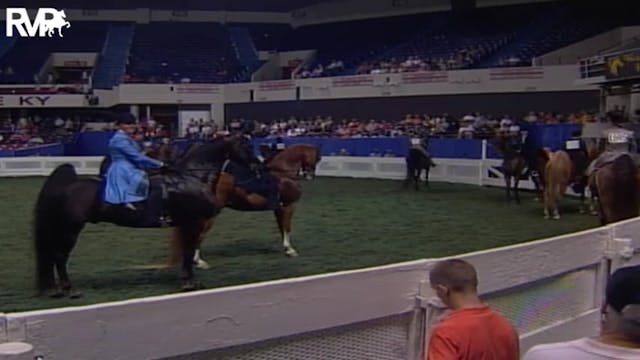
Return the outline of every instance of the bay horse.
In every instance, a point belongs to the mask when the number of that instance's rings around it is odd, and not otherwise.
[[[519,181],[524,174],[527,167],[527,162],[523,152],[523,145],[517,136],[506,136],[501,134],[492,142],[503,158],[501,166],[505,181],[507,201],[511,202],[511,191],[513,190],[516,203],[520,205],[520,200],[518,190]],[[512,178],[513,179],[513,189],[512,187]]]
[[[67,265],[70,255],[76,244],[80,233],[87,223],[106,222],[127,227],[149,227],[139,222],[139,214],[124,206],[105,203],[102,199],[104,180],[99,177],[79,177],[71,164],[62,164],[54,169],[45,181],[39,193],[34,210],[34,245],[36,264],[36,284],[39,295],[48,294],[55,297],[69,295],[72,288],[67,269]],[[164,181],[166,194],[166,209],[173,221],[171,225],[174,229],[174,240],[180,247],[184,255],[182,259],[182,290],[193,290],[197,287],[193,271],[194,252],[202,238],[201,234],[209,221],[219,213],[221,208],[216,205],[212,187],[219,175],[225,161],[229,159],[248,166],[253,162],[253,155],[243,144],[233,139],[226,139],[212,142],[202,146],[185,159],[175,168],[162,175],[150,176],[150,184],[155,180]],[[55,275],[56,271],[59,281],[57,285]]]
[[[289,146],[274,156],[269,162],[265,164],[266,168],[263,176],[270,176],[275,183],[274,187],[278,191],[275,206],[268,206],[269,201],[266,196],[248,192],[244,189],[238,186],[236,176],[233,172],[224,170],[221,173],[215,187],[215,196],[220,205],[241,211],[274,211],[275,216],[282,239],[282,245],[287,256],[292,257],[298,256],[298,251],[291,245],[291,226],[296,204],[302,197],[302,189],[298,181],[300,172],[306,174],[306,178],[311,179],[315,177],[316,168],[321,159],[321,152],[318,147],[306,144],[297,144]],[[201,251],[197,250],[195,260],[200,268],[209,268],[207,262],[201,258]],[[174,253],[170,261],[174,262],[180,258],[180,253]],[[205,230],[210,230],[210,226]]]
[[[640,207],[639,172],[632,158],[626,154],[619,156],[612,162],[604,165],[592,173],[589,179],[589,184],[591,191],[596,195],[599,210],[600,224],[604,225],[639,216]]]
[[[425,173],[425,186],[429,189],[429,175],[431,167],[435,167],[436,165],[430,156],[424,155],[426,154],[418,149],[412,147],[405,159],[407,172],[405,181],[404,182],[404,187],[408,186],[413,179],[415,190],[419,190],[419,182],[423,169]]]

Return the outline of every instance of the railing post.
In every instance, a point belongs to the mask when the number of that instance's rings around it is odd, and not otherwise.
[[[484,185],[483,178],[484,180],[484,175],[485,167],[487,156],[487,140],[483,138],[482,142],[481,151],[481,158],[479,163],[480,163],[478,175],[478,183],[479,187]]]

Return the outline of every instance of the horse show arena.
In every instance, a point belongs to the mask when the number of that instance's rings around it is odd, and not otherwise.
[[[541,203],[533,201],[532,193],[522,193],[522,205],[507,204],[503,189],[445,183],[432,183],[431,189],[416,192],[412,188],[403,189],[400,181],[324,177],[303,184],[304,194],[293,220],[292,244],[301,255],[296,258],[287,258],[282,250],[280,237],[273,212],[239,212],[227,209],[222,212],[202,246],[203,257],[210,263],[212,269],[196,271],[205,288],[211,288],[388,264],[415,259],[440,257],[513,244],[596,227],[599,220],[595,217],[578,214],[578,201],[565,197],[561,204],[562,220],[543,220]],[[8,312],[88,304],[178,292],[179,276],[177,269],[149,266],[166,263],[170,229],[137,230],[105,224],[88,225],[82,233],[70,261],[70,274],[75,287],[85,295],[79,299],[46,299],[34,297],[33,263],[31,233],[32,209],[44,177],[0,178],[0,245],[0,264],[0,311]]]

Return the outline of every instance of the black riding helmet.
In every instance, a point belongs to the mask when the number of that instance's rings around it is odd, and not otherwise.
[[[116,125],[126,124],[127,125],[134,124],[136,123],[136,119],[134,115],[128,112],[124,112],[117,115],[115,122]]]

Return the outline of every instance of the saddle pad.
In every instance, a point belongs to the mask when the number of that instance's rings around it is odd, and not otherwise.
[[[568,150],[573,150],[580,149],[580,140],[569,140],[565,142],[565,148]]]
[[[412,138],[411,140],[411,144],[415,146],[420,145],[421,145],[421,140],[418,138]]]
[[[283,143],[277,143],[276,145],[276,149],[280,150],[284,150],[286,145]]]
[[[259,177],[255,172],[245,167],[230,161],[224,170],[234,176],[234,186],[242,189],[248,193],[253,193],[265,197],[267,200],[267,204],[266,208],[272,210],[277,208],[279,201],[279,194],[278,183],[274,176],[268,173],[261,173]]]

